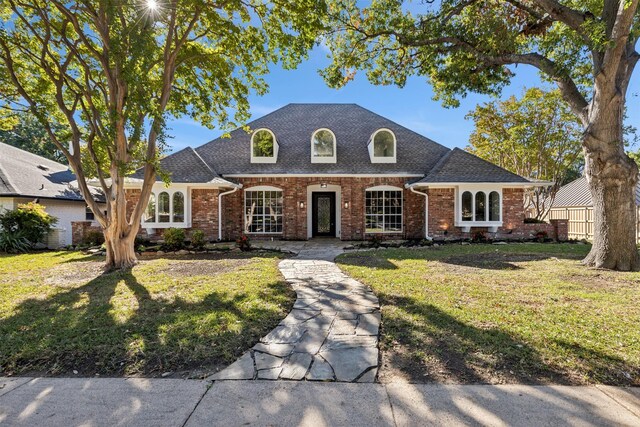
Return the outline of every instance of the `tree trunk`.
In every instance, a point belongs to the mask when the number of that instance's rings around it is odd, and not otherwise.
[[[116,269],[127,269],[133,267],[137,262],[134,245],[135,241],[135,233],[129,233],[123,236],[118,232],[115,224],[111,224],[108,228],[104,230],[106,253],[106,260],[105,269],[108,271]]]
[[[623,112],[620,96],[613,95],[604,105],[592,104],[590,115],[590,125],[585,134],[583,143],[585,155],[585,171],[591,192],[594,211],[594,235],[592,249],[582,263],[592,267],[626,271],[640,269],[640,260],[636,244],[636,216],[635,191],[638,178],[638,166],[625,154],[622,142],[623,134],[622,120]]]

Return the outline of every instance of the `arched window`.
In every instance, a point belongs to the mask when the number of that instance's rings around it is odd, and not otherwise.
[[[475,221],[486,221],[486,194],[482,191],[480,191],[475,194]]]
[[[170,222],[170,198],[168,192],[161,192],[158,197],[158,223],[166,223]]]
[[[473,196],[471,192],[465,191],[462,195],[462,216],[461,214],[462,221],[473,221]]]
[[[258,129],[253,134],[251,138],[251,159],[252,163],[275,163],[277,158],[278,145],[274,133],[268,129]]]
[[[155,194],[151,193],[145,214],[145,217],[144,222],[148,223],[152,223],[156,222],[156,201]]]
[[[318,129],[313,134],[311,140],[311,159],[312,163],[336,163],[336,138],[333,132],[328,129]]]
[[[500,210],[501,212],[500,205],[500,194],[496,191],[492,191],[489,195],[489,221],[501,221]]]
[[[370,149],[371,161],[374,163],[395,163],[396,159],[396,138],[393,132],[387,129],[378,129],[372,136],[370,142]]]
[[[458,213],[456,217],[462,222],[487,223],[487,226],[495,227],[500,224],[489,224],[501,221],[501,192],[495,190],[488,192],[480,190],[464,190],[464,187],[460,196],[459,203]]]
[[[180,223],[184,222],[184,194],[179,191],[173,194],[173,222]]]

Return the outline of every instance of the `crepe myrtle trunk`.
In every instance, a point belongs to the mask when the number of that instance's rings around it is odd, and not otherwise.
[[[623,100],[619,93],[615,93],[610,96],[603,96],[597,92],[589,112],[589,125],[583,136],[583,143],[585,158],[585,172],[591,191],[594,213],[594,236],[591,251],[583,261],[585,265],[600,268],[627,271],[640,269],[640,260],[636,244],[636,216],[635,191],[638,178],[638,166],[624,153],[623,136]]]
[[[124,178],[115,163],[111,169],[112,184],[107,205],[108,214],[106,222],[103,226],[103,233],[105,238],[106,254],[106,262],[105,267],[107,271],[117,269],[121,270],[133,267],[137,262],[135,250],[135,239],[140,227],[141,216],[143,211],[142,207],[147,205],[154,179],[145,179],[142,188],[137,205],[131,210],[130,216],[127,215],[127,208],[126,191],[124,185]],[[155,173],[153,168],[149,168],[144,174],[155,178]]]

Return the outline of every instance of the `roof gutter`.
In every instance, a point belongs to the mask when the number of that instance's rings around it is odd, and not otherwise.
[[[223,196],[231,194],[235,192],[243,186],[241,184],[236,185],[233,189],[219,194],[218,197],[218,240],[221,241],[222,239],[222,198]]]
[[[429,217],[428,212],[428,204],[429,200],[428,195],[427,193],[420,192],[415,190],[413,186],[409,185],[406,187],[413,193],[424,196],[425,198],[425,239],[429,241],[433,239],[428,235],[428,221]]]
[[[520,187],[524,188],[531,187],[542,187],[549,186],[553,185],[553,182],[545,181],[538,181],[536,182],[417,182],[407,185],[407,188],[430,187],[447,187],[463,185],[485,185],[492,186],[498,185],[506,187]]]

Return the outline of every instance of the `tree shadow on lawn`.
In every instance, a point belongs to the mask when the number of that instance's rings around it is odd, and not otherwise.
[[[111,376],[134,375],[157,376],[165,372],[190,371],[204,376],[232,362],[281,320],[282,313],[277,307],[251,302],[251,297],[243,293],[232,295],[224,291],[212,291],[196,303],[177,297],[164,299],[161,294],[152,295],[146,287],[138,281],[132,271],[104,273],[81,286],[58,293],[47,299],[32,298],[21,303],[13,315],[0,321],[0,375],[28,374],[49,375],[71,375],[74,370],[83,376],[102,375]],[[259,298],[273,300],[289,291],[284,281],[266,284]],[[129,289],[133,295],[115,307],[113,301]],[[130,311],[121,316],[114,310],[122,308],[125,303]]]
[[[441,247],[430,247],[418,250],[414,249],[409,250],[399,249],[378,250],[374,252],[362,252],[350,253],[340,257],[339,262],[348,265],[388,270],[395,270],[399,267],[391,260],[410,260],[435,261],[456,266],[495,270],[519,270],[524,269],[516,263],[546,260],[552,258],[564,259],[577,261],[585,256],[582,254],[557,252],[557,247],[549,246],[549,253],[541,252],[528,252],[525,246],[510,245],[507,250],[498,245],[475,245],[461,246],[452,244]],[[516,251],[509,250],[517,247]]]
[[[618,358],[573,344],[569,349],[573,356],[581,365],[573,371],[549,364],[535,348],[498,327],[479,328],[463,322],[434,306],[408,297],[382,295],[383,314],[382,343],[384,364],[391,365],[382,369],[381,380],[385,383],[385,374],[400,371],[410,382],[421,383],[437,382],[467,384],[493,384],[502,383],[575,385],[590,382],[620,385],[638,385],[639,369]],[[397,310],[388,310],[384,306],[394,306]],[[630,373],[630,377],[624,376],[623,371]]]

